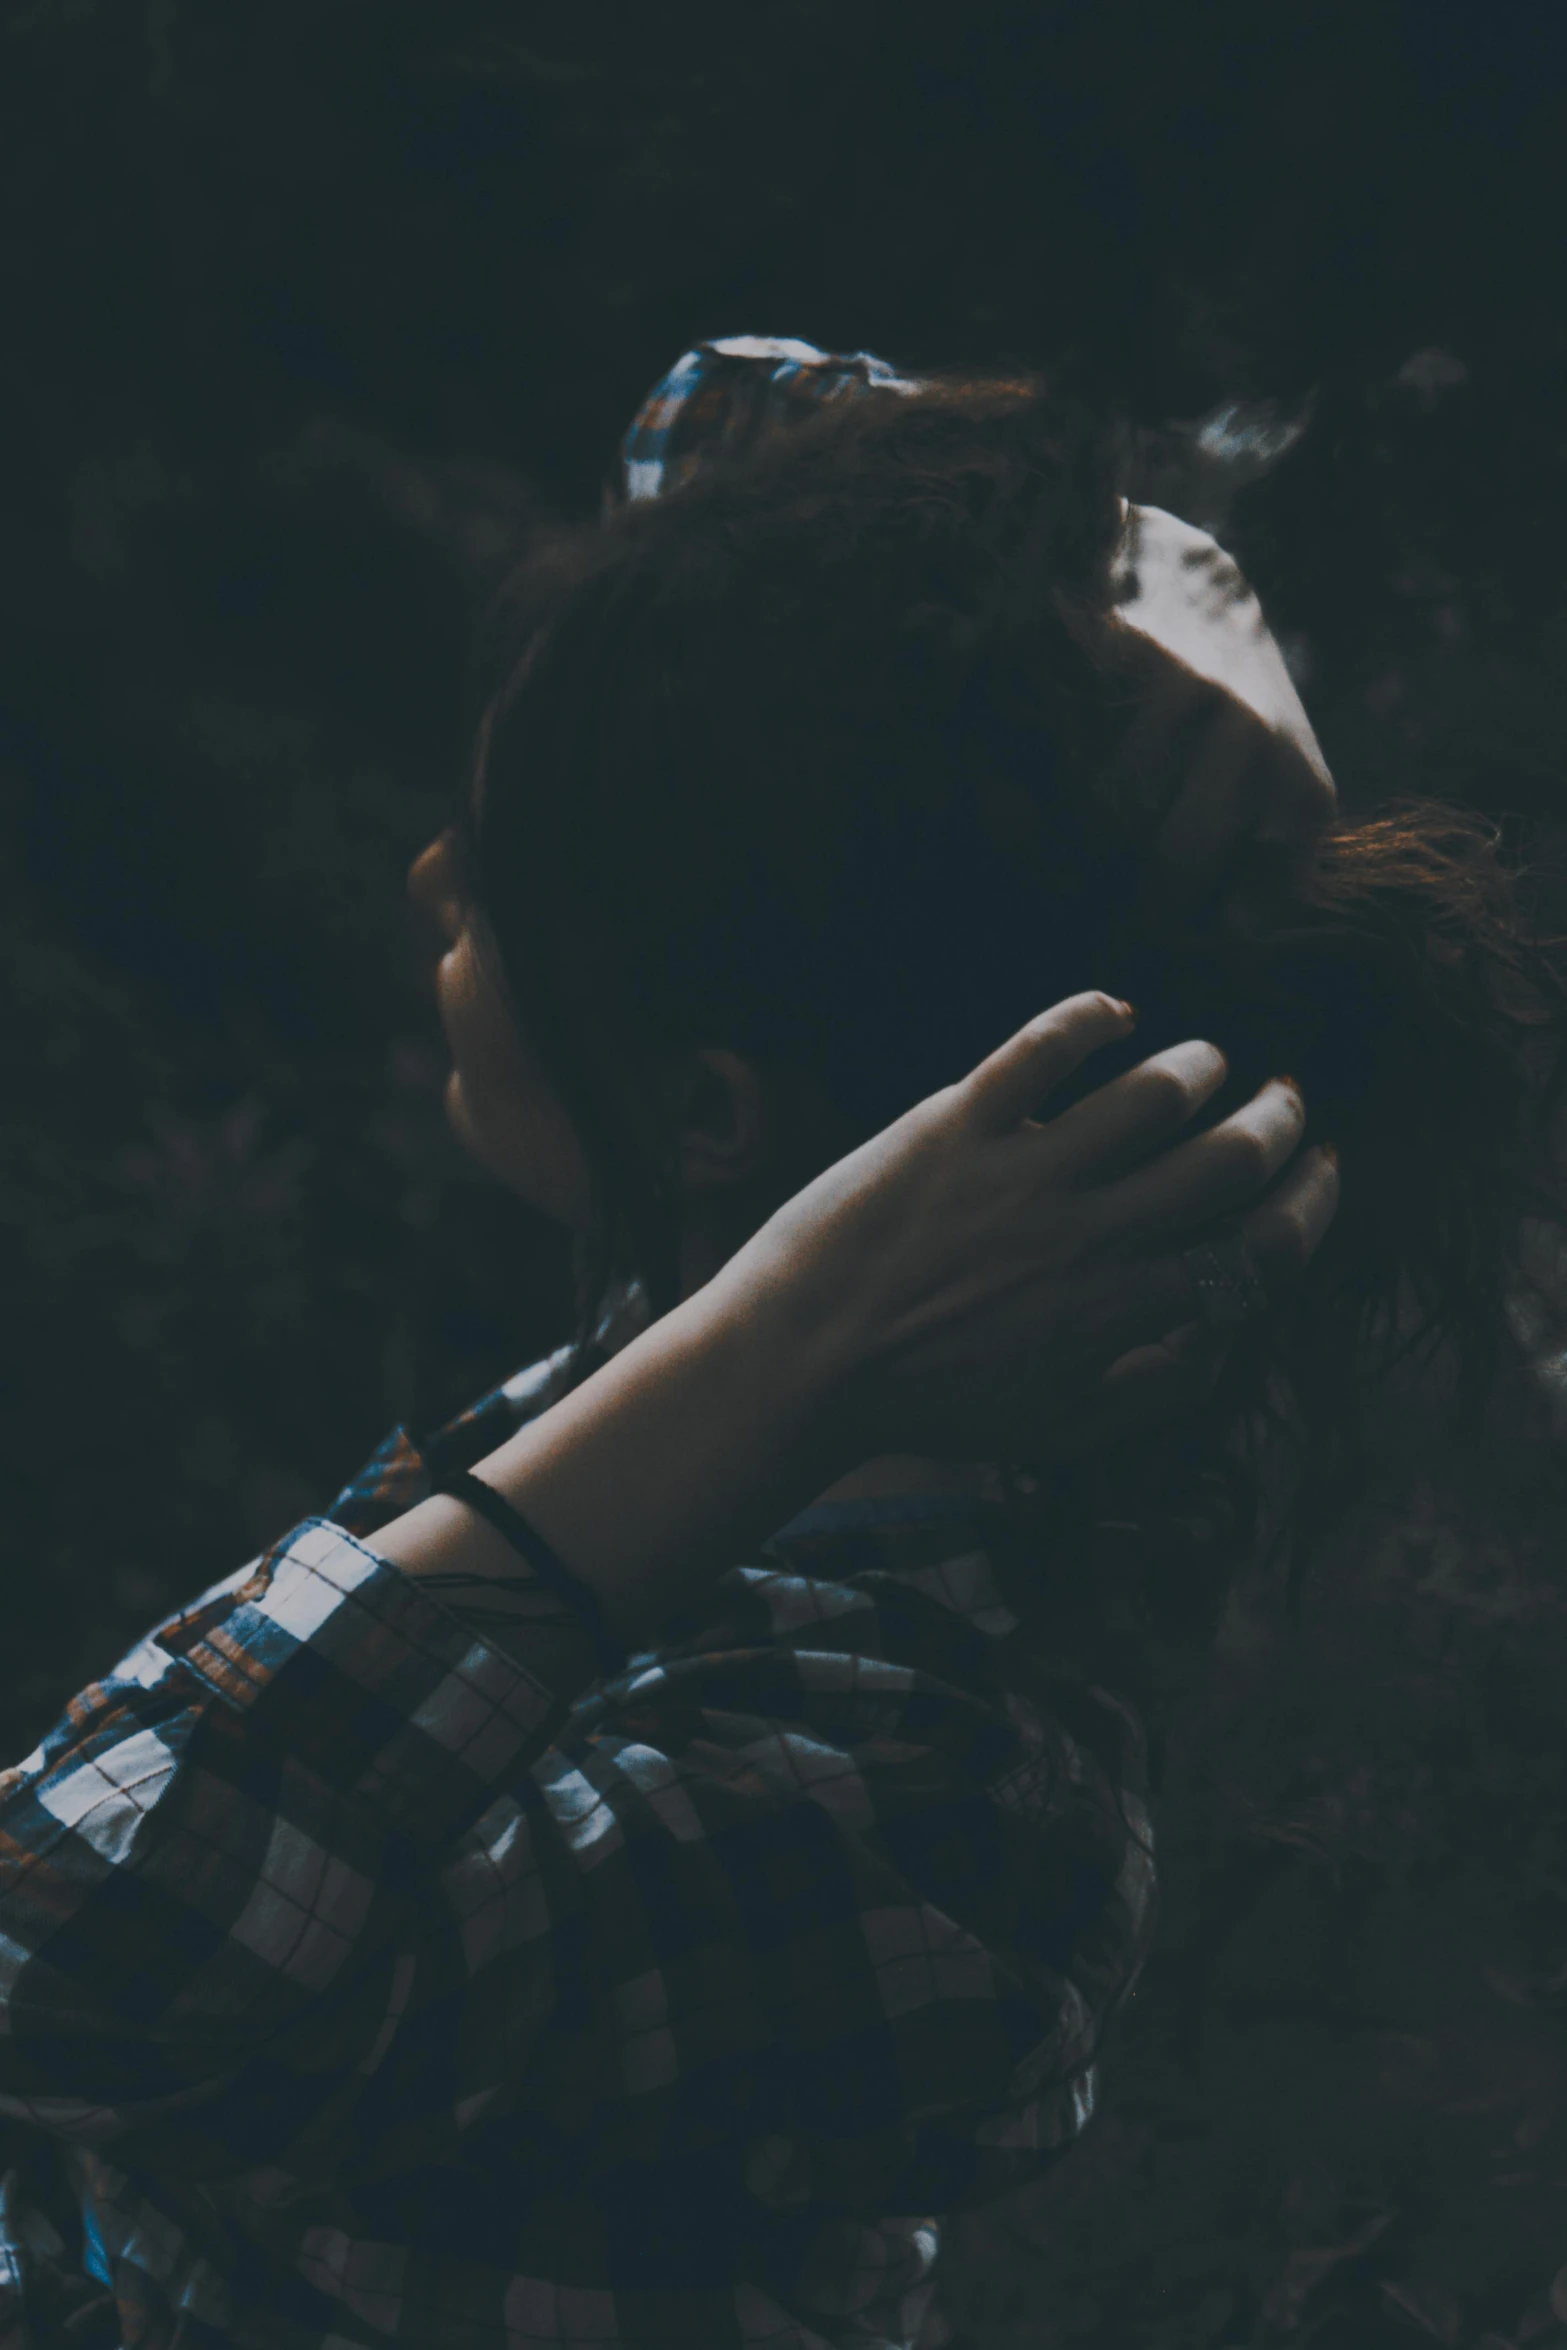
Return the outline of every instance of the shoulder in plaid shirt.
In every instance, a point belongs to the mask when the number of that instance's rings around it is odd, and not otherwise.
[[[999,1528],[957,1496],[840,1504],[803,1515],[717,1584],[697,1617],[563,1713],[545,1688],[374,1552],[375,1530],[429,1490],[427,1459],[475,1460],[548,1402],[556,1356],[483,1401],[424,1453],[400,1430],[335,1505],[165,1624],[73,1703],[37,1752],[0,1779],[0,2109],[38,2124],[68,2150],[94,2269],[113,2289],[127,2346],[527,2350],[668,2344],[801,2350],[910,2344],[927,2314],[941,2213],[1006,2190],[1069,2144],[1093,2111],[1095,2042],[1143,1962],[1154,1897],[1138,1728],[1112,1700],[1067,1690],[1048,1713],[1011,1684],[1008,1612],[993,1572]],[[28,2249],[14,2242],[0,2296],[0,2341],[26,2342]]]

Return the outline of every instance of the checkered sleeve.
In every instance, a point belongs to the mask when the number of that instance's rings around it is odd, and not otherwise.
[[[496,1781],[548,1741],[561,1709],[515,1661],[484,1644],[418,1586],[334,1524],[313,1519],[153,1633],[105,1680],[83,1691],[35,1753],[0,1778],[0,2109],[89,2140],[198,2099],[376,1957],[402,1896],[491,1798]],[[358,2009],[343,2006],[344,2058],[351,2059]]]
[[[780,2306],[838,2314],[862,2307],[869,2275],[918,2249],[885,2214],[944,2213],[1003,2193],[1060,2156],[1091,2118],[1103,2028],[1135,1983],[1152,1931],[1152,1866],[1137,1724],[1110,1698],[1066,1696],[1060,1709],[1015,1697],[997,1681],[997,1644],[946,1606],[877,1576],[838,1586],[759,1568],[730,1575],[702,1631],[578,1707],[567,1737],[535,1769],[539,1816],[563,1845],[619,2094],[603,2106],[600,2188],[627,2245],[677,2246],[695,2274],[714,2253],[690,2241],[692,2212],[712,2237],[728,2230]]]
[[[337,1496],[328,1513],[334,1523],[364,1540],[431,1493],[433,1472],[470,1466],[551,1405],[575,1353],[570,1343],[533,1362],[473,1402],[432,1433],[423,1437],[404,1425],[394,1429],[363,1468]],[[640,1293],[616,1291],[607,1302],[594,1343],[622,1344],[640,1327],[644,1308]]]

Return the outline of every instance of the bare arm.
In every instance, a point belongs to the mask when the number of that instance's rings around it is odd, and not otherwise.
[[[1048,1427],[1066,1452],[1166,1417],[1202,1393],[1223,1343],[1193,1321],[1194,1291],[1180,1248],[1217,1215],[1245,1213],[1253,1255],[1275,1277],[1303,1265],[1331,1218],[1338,1194],[1333,1166],[1315,1152],[1277,1183],[1301,1136],[1299,1095],[1277,1082],[1213,1131],[1181,1143],[1180,1130],[1224,1078],[1223,1056],[1201,1042],[1172,1048],[1045,1124],[1032,1114],[1097,1046],[1125,1033],[1129,1015],[1111,998],[1073,997],[1016,1035],[962,1084],[928,1100],[826,1172],[775,1215],[717,1276],[548,1412],[478,1464],[475,1472],[521,1511],[596,1595],[612,1632],[631,1647],[838,1476],[879,1450],[974,1451],[1011,1420],[1021,1442]],[[509,1543],[460,1501],[437,1495],[382,1530],[376,1551],[462,1609],[483,1610],[494,1634],[547,1686],[567,1696],[594,1676],[592,1644],[533,1583]]]
[[[611,1633],[630,1648],[849,1466],[826,1405],[836,1383],[829,1331],[804,1329],[784,1298],[754,1289],[750,1304],[711,1283],[640,1336],[583,1384],[477,1464],[475,1473],[516,1506],[593,1590]],[[432,1586],[458,1613],[484,1613],[493,1634],[551,1688],[564,1695],[585,1684],[596,1668],[586,1635],[533,1580],[515,1551],[487,1522],[452,1497],[436,1494],[375,1536],[376,1552]]]

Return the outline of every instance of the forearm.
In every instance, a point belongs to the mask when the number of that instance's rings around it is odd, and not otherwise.
[[[834,1373],[826,1339],[790,1316],[786,1300],[754,1283],[748,1289],[727,1272],[654,1325],[584,1384],[477,1464],[474,1472],[520,1511],[596,1596],[611,1633],[632,1647],[850,1465],[828,1407]],[[462,1613],[469,1614],[556,1693],[568,1696],[596,1672],[593,1646],[580,1627],[566,1622],[506,1540],[464,1503],[438,1494],[395,1520],[375,1537],[375,1550]]]

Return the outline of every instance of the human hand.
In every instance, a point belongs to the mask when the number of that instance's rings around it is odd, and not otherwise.
[[[709,1310],[752,1315],[760,1298],[777,1307],[813,1373],[836,1451],[857,1460],[888,1451],[976,1457],[1066,1457],[1168,1419],[1207,1395],[1234,1334],[1203,1317],[1202,1260],[1188,1254],[1222,1219],[1239,1228],[1251,1264],[1269,1292],[1299,1276],[1329,1226],[1339,1198],[1336,1164],[1321,1148],[1295,1159],[1305,1112],[1293,1083],[1278,1078],[1206,1133],[1181,1135],[1227,1075],[1222,1053],[1201,1040],[1167,1049],[1051,1118],[1048,1100],[1097,1048],[1126,1037],[1133,1017],[1116,999],[1095,992],[1068,998],[1015,1034],[964,1080],[933,1095],[831,1167],[777,1212],[710,1284]]]

